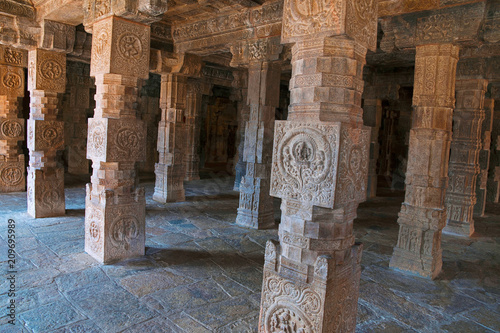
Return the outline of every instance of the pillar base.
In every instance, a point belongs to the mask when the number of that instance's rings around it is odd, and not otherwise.
[[[286,332],[328,333],[335,332],[354,332],[356,324],[357,305],[361,267],[362,245],[354,245],[348,257],[336,264],[334,258],[327,256],[319,256],[306,281],[304,281],[300,274],[295,274],[292,268],[281,265],[284,258],[280,253],[280,248],[276,242],[268,241],[266,248],[264,271],[259,323],[259,333]]]
[[[442,269],[442,259],[437,260],[432,257],[422,257],[414,253],[397,248],[394,248],[394,251],[390,261],[389,267],[394,269],[403,271],[422,277],[431,279],[435,279],[440,273]]]
[[[244,176],[240,184],[240,195],[238,213],[236,220],[236,224],[247,228],[260,229],[267,229],[275,227],[273,203],[273,198],[269,196],[269,188],[268,181],[263,179]]]
[[[25,169],[24,155],[22,155],[22,160],[20,157],[19,161],[7,162],[0,162],[0,193],[16,192],[25,191],[26,186]]]
[[[170,165],[166,165],[157,163],[155,166],[155,176],[156,174],[155,187],[153,196],[153,200],[161,203],[174,202],[180,202],[185,201],[185,192],[183,183],[184,179],[184,171],[179,168],[175,168]]]
[[[449,220],[443,230],[443,233],[449,234],[466,237],[470,237],[474,232],[474,224],[465,222]]]
[[[64,216],[65,214],[64,176],[64,168],[47,168],[43,170],[30,168],[28,170],[28,176],[27,211],[29,215],[35,218],[53,217]]]
[[[138,188],[130,195],[118,196],[114,196],[112,191],[97,195],[92,193],[92,184],[87,184],[86,206],[85,217],[85,251],[99,262],[106,264],[126,259],[145,255],[145,197],[143,188]]]

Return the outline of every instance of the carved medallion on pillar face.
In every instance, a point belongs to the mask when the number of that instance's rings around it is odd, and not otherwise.
[[[145,42],[150,40],[150,28],[149,26],[112,16],[97,22],[93,25],[93,35],[96,37],[92,44],[92,57],[98,61],[91,61],[91,75],[108,73],[126,75],[146,79],[149,77],[149,43]]]
[[[17,190],[24,190],[24,181],[25,183],[24,174],[24,161],[19,162],[0,162],[0,192],[3,192],[4,189],[13,188],[20,188]]]
[[[50,121],[29,119],[28,122],[28,148],[32,151],[38,151],[43,150],[48,151],[50,150],[55,151],[60,149],[63,147],[64,139],[64,123],[61,121]]]
[[[0,140],[9,140],[16,139],[19,141],[23,140],[24,132],[24,120],[20,119],[12,119],[0,118]]]
[[[135,120],[107,119],[99,119],[89,118],[88,135],[88,139],[87,158],[97,161],[116,162],[143,161],[145,158],[145,150],[141,148],[145,146],[146,135],[146,131],[144,122]]]
[[[66,54],[52,51],[48,51],[40,49],[29,51],[29,67],[28,86],[30,91],[37,90],[44,90],[50,92],[54,92],[61,93],[65,92],[66,86]]]
[[[0,95],[5,95],[13,98],[20,97],[24,95],[24,72],[23,68],[19,67],[5,66],[0,66]]]
[[[340,133],[340,123],[305,123],[285,121],[276,121],[274,138],[273,163],[271,175],[271,195],[285,199],[296,200],[327,208],[333,208],[334,202],[338,160]]]

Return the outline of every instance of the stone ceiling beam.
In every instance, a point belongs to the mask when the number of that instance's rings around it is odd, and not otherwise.
[[[84,16],[83,5],[83,0],[44,0],[40,1],[33,1],[36,8],[36,19],[40,22],[44,20],[51,20],[75,26],[81,24],[83,21]]]
[[[210,50],[216,48],[219,52],[224,51],[229,51],[228,41],[277,36],[281,35],[281,24],[283,12],[283,1],[273,1],[257,8],[253,8],[235,13],[227,14],[220,14],[210,19],[174,25],[173,36],[177,52],[191,52],[204,55],[210,53]]]

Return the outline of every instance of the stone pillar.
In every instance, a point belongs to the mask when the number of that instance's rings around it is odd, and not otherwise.
[[[393,160],[395,155],[393,151],[394,147],[394,141],[396,141],[396,130],[397,124],[398,112],[394,110],[393,105],[388,106],[383,108],[382,112],[383,114],[383,124],[381,138],[381,149],[380,153],[381,157],[379,160],[380,165],[379,170],[379,175],[385,178],[388,186],[392,186],[392,180],[393,174],[395,170],[393,170],[394,161]]]
[[[0,152],[0,193],[9,192],[24,191],[26,186],[25,169],[25,157],[20,148],[19,141],[24,141],[24,134],[25,122],[21,114],[21,98],[24,97],[25,80],[25,76],[23,67],[27,67],[27,57],[24,51],[17,50],[12,48],[0,46]]]
[[[325,1],[321,8],[313,0],[303,2],[285,1],[282,41],[286,43],[293,42],[291,90],[288,120],[276,122],[275,128],[271,182],[271,195],[282,198],[279,244],[269,241],[266,248],[259,328],[259,332],[355,332],[362,246],[354,242],[353,226],[358,204],[366,199],[366,188],[369,157],[370,131],[363,123],[361,100],[363,88],[363,70],[367,48],[376,49],[377,2],[363,2],[363,6],[356,6],[354,1]],[[305,7],[311,15],[301,15]]]
[[[239,191],[242,178],[246,175],[246,163],[244,159],[245,127],[247,122],[249,121],[250,109],[247,103],[248,93],[248,73],[244,70],[240,71],[234,71],[233,74],[234,78],[233,83],[233,99],[237,104],[237,113],[238,127],[236,137],[237,152],[235,156],[235,180],[233,190],[235,191]]]
[[[282,48],[277,37],[268,39],[260,39],[241,42],[230,48],[233,54],[232,65],[248,64],[248,94],[247,99],[250,110],[249,118],[245,127],[243,160],[246,164],[246,172],[240,183],[240,197],[236,224],[249,228],[260,229],[275,227],[273,201],[269,195],[272,154],[273,131],[276,109],[279,105],[279,96],[281,69],[281,64],[277,61]]]
[[[158,129],[158,143],[159,161],[155,166],[155,170],[156,178],[153,200],[164,203],[181,201],[185,201],[185,194],[183,182],[186,170],[184,161],[184,157],[186,144],[186,118],[185,114],[186,102],[187,77],[176,74],[162,74],[161,79],[161,89],[160,98],[161,118]]]
[[[377,185],[377,163],[379,155],[380,146],[378,141],[382,115],[382,107],[381,100],[376,98],[365,98],[363,107],[364,111],[363,115],[364,117],[364,124],[371,127],[370,149],[367,188],[367,198],[371,198],[376,197]]]
[[[500,98],[500,86],[499,82],[496,82],[491,88],[491,98],[497,102],[494,106],[491,137],[492,148],[490,151],[490,164],[488,173],[487,192],[487,202],[491,202],[498,203],[500,195],[500,104],[498,101]]]
[[[144,160],[146,151],[145,124],[138,118],[138,92],[144,80],[148,78],[149,64],[150,27],[145,25],[114,16],[109,16],[93,24],[93,34],[91,68],[91,75],[95,77],[96,89],[96,106],[94,117],[88,120],[88,130],[87,157],[93,161],[93,172],[90,183],[87,187],[85,222],[85,251],[104,264],[123,259],[143,255],[145,250],[145,202],[144,189],[137,186],[136,162]]]
[[[63,112],[65,124],[65,139],[67,150],[68,173],[78,175],[87,175],[89,172],[89,161],[86,156],[87,146],[86,148],[87,136],[87,116],[90,105],[90,89],[94,87],[94,83],[89,72],[89,65],[82,63],[73,62],[68,64],[67,72],[67,101]]]
[[[29,161],[27,185],[27,200],[28,214],[36,218],[61,216],[65,214],[64,179],[64,168],[58,158],[58,152],[64,148],[64,122],[58,120],[58,94],[64,93],[66,85],[66,54],[58,52],[36,49],[29,52],[28,88],[30,92],[30,117],[28,121],[28,135]]]
[[[456,105],[453,115],[453,135],[451,145],[448,175],[449,181],[445,200],[447,223],[443,231],[449,233],[468,237],[474,233],[473,209],[476,202],[476,181],[480,170],[479,163],[479,154],[481,147],[481,131],[484,118],[484,99],[487,86],[487,81],[483,79],[469,79],[461,76],[456,82]]]
[[[200,141],[200,121],[199,117],[201,110],[202,94],[203,90],[202,83],[194,79],[188,80],[186,100],[186,150],[185,159],[186,171],[184,180],[188,181],[200,179],[199,174],[199,170],[200,158],[198,152]]]
[[[390,262],[390,267],[414,273],[424,277],[435,278],[442,269],[441,233],[446,221],[446,212],[444,208],[444,202],[448,178],[448,164],[452,125],[452,116],[455,103],[455,76],[459,48],[451,44],[418,45],[416,50],[413,104],[414,108],[412,126],[410,133],[409,158],[407,167],[405,200],[402,205],[398,221],[400,227],[398,240]]]
[[[476,184],[476,202],[473,212],[474,216],[482,217],[484,214],[486,202],[488,173],[490,163],[491,149],[491,135],[493,122],[494,100],[490,98],[484,100],[484,106],[485,118],[482,125],[481,137],[482,141],[482,148],[479,154],[479,165],[480,171],[477,183]]]

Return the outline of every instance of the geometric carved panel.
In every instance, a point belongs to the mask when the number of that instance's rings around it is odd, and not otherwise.
[[[271,195],[285,199],[291,199],[326,208],[333,208],[334,202],[339,149],[340,129],[340,123],[306,123],[290,121],[275,121],[275,137],[273,153],[273,164],[271,174]]]

